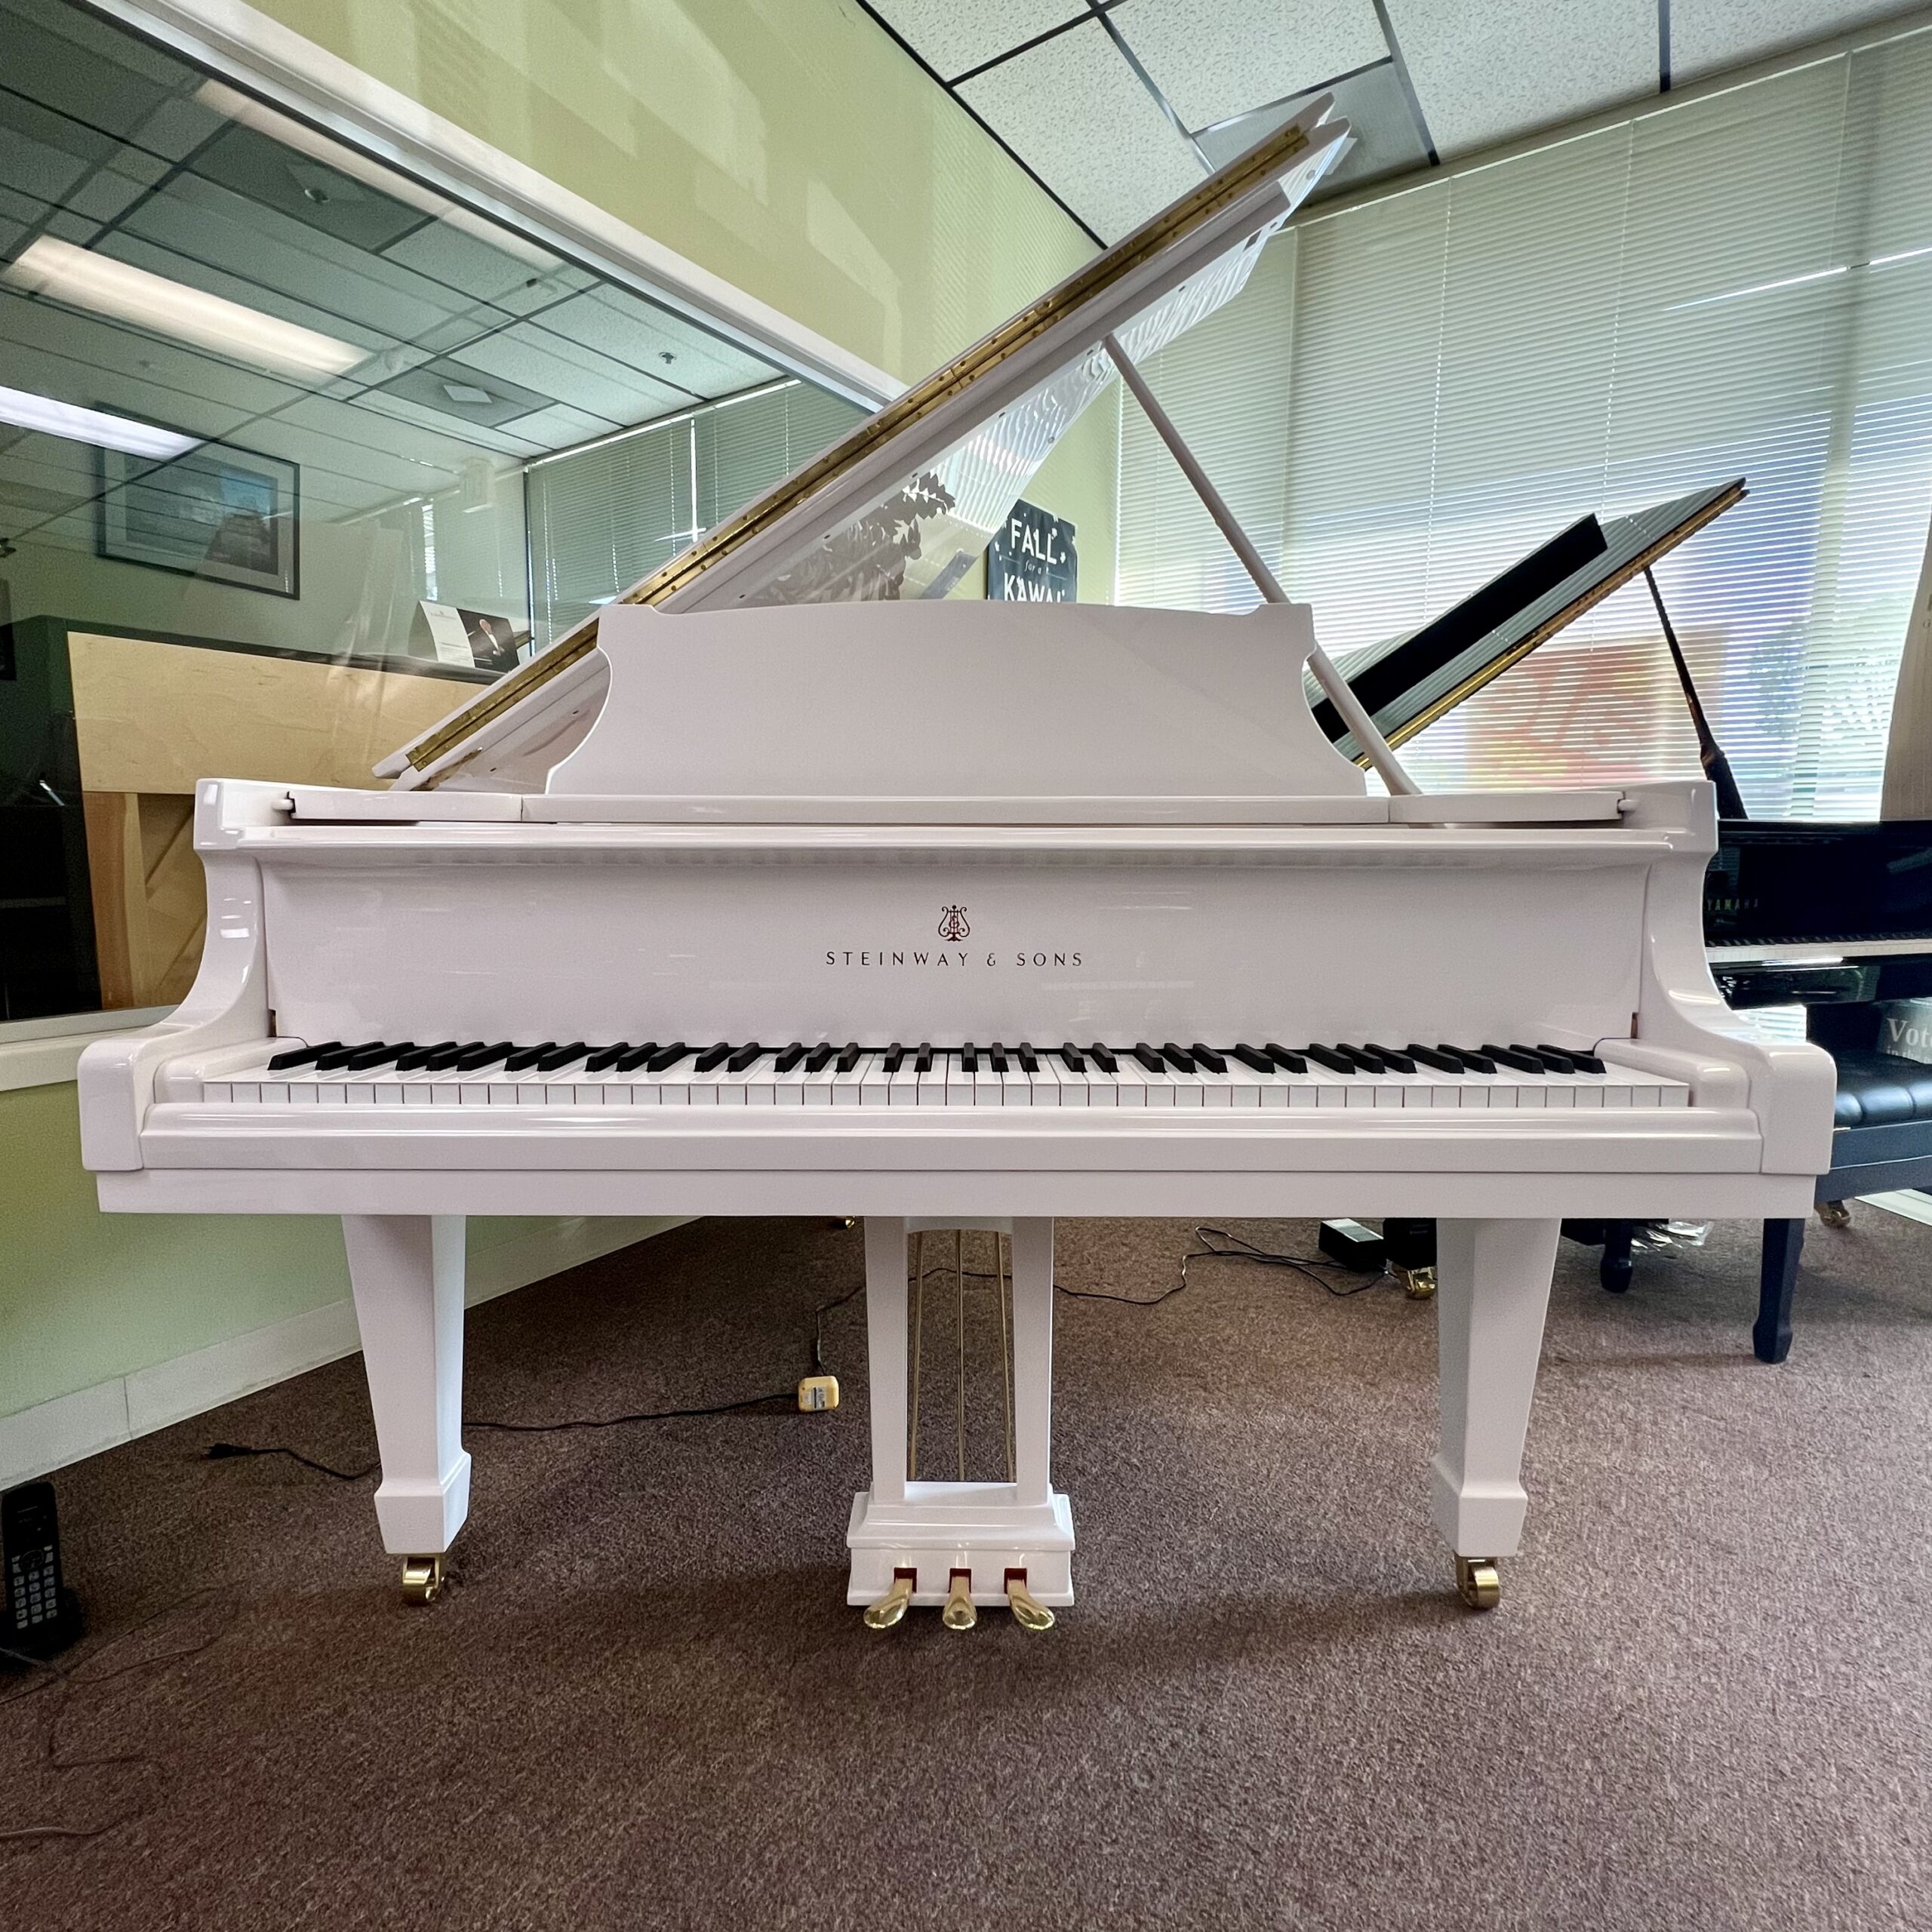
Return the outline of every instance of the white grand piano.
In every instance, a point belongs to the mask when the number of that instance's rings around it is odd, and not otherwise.
[[[1833,1075],[1823,1052],[1742,1038],[1704,964],[1700,884],[1715,836],[1709,786],[1692,781],[1587,792],[1420,797],[1164,419],[1155,417],[1267,598],[1248,616],[940,600],[1066,425],[1118,371],[1144,396],[1136,364],[1239,288],[1258,248],[1333,158],[1340,131],[1319,104],[390,762],[387,790],[206,781],[195,820],[210,896],[206,952],[192,995],[166,1023],[90,1048],[79,1070],[85,1155],[109,1211],[341,1215],[383,1469],[376,1512],[412,1597],[433,1597],[469,1503],[460,1398],[466,1214],[863,1214],[869,1321],[872,1480],[851,1508],[850,1599],[888,1628],[912,1604],[943,1605],[955,1625],[997,1604],[1038,1629],[1072,1599],[1072,1518],[1049,1466],[1054,1217],[1437,1216],[1441,1442],[1431,1470],[1432,1512],[1472,1605],[1493,1604],[1526,1509],[1518,1474],[1561,1216],[1801,1216],[1828,1156]],[[974,1480],[915,1480],[908,1245],[931,1229],[993,1229],[1011,1277],[1007,1464]],[[1309,678],[1326,691],[1386,786],[1374,792],[1312,718]]]

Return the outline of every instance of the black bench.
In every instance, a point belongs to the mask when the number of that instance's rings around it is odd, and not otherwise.
[[[1816,1183],[1814,1198],[1827,1220],[1848,1198],[1895,1189],[1932,1186],[1932,1066],[1869,1049],[1836,1045],[1832,1049],[1838,1078],[1830,1168]],[[1754,1349],[1759,1359],[1771,1364],[1783,1361],[1789,1353],[1792,1337],[1791,1308],[1806,1224],[1801,1219],[1764,1223],[1758,1315],[1753,1329]]]
[[[1843,1226],[1845,1202],[1860,1195],[1932,1186],[1932,1066],[1884,1054],[1868,1045],[1829,1044],[1838,1072],[1831,1168],[1817,1180],[1814,1198],[1822,1219]],[[1806,1227],[1804,1219],[1765,1222],[1761,1263],[1759,1309],[1752,1332],[1755,1352],[1761,1361],[1775,1364],[1786,1359],[1792,1341],[1791,1306]],[[1573,1239],[1603,1246],[1599,1278],[1606,1290],[1621,1293],[1631,1284],[1635,1223],[1627,1221],[1565,1221],[1564,1232]]]

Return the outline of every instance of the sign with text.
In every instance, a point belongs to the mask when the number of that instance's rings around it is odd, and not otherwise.
[[[1077,565],[1074,525],[1021,499],[1015,502],[1003,525],[995,534],[988,551],[986,594],[989,598],[1028,601],[1074,601],[1077,596]]]

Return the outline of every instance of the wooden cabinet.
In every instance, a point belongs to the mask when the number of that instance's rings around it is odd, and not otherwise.
[[[203,777],[235,777],[368,787],[377,760],[446,714],[488,678],[429,664],[410,669],[311,659],[205,641],[118,635],[43,618],[14,624],[11,678],[0,678],[0,761],[11,820],[26,829],[0,856],[0,961],[7,1017],[85,1008],[134,1008],[176,1003],[191,986],[201,951],[205,897],[191,830],[194,785]],[[15,891],[8,877],[30,848],[51,841],[66,850],[65,893]],[[30,841],[41,814],[66,819],[66,833]]]

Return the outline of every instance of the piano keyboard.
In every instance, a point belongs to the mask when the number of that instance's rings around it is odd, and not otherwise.
[[[1020,1046],[712,1044],[443,1043],[432,1046],[371,1041],[285,1048],[201,1084],[204,1101],[238,1104],[592,1107],[721,1106],[951,1109],[1001,1107],[1520,1109],[1684,1107],[1690,1097],[1685,1084],[1573,1050],[1521,1046],[1232,1045]]]

